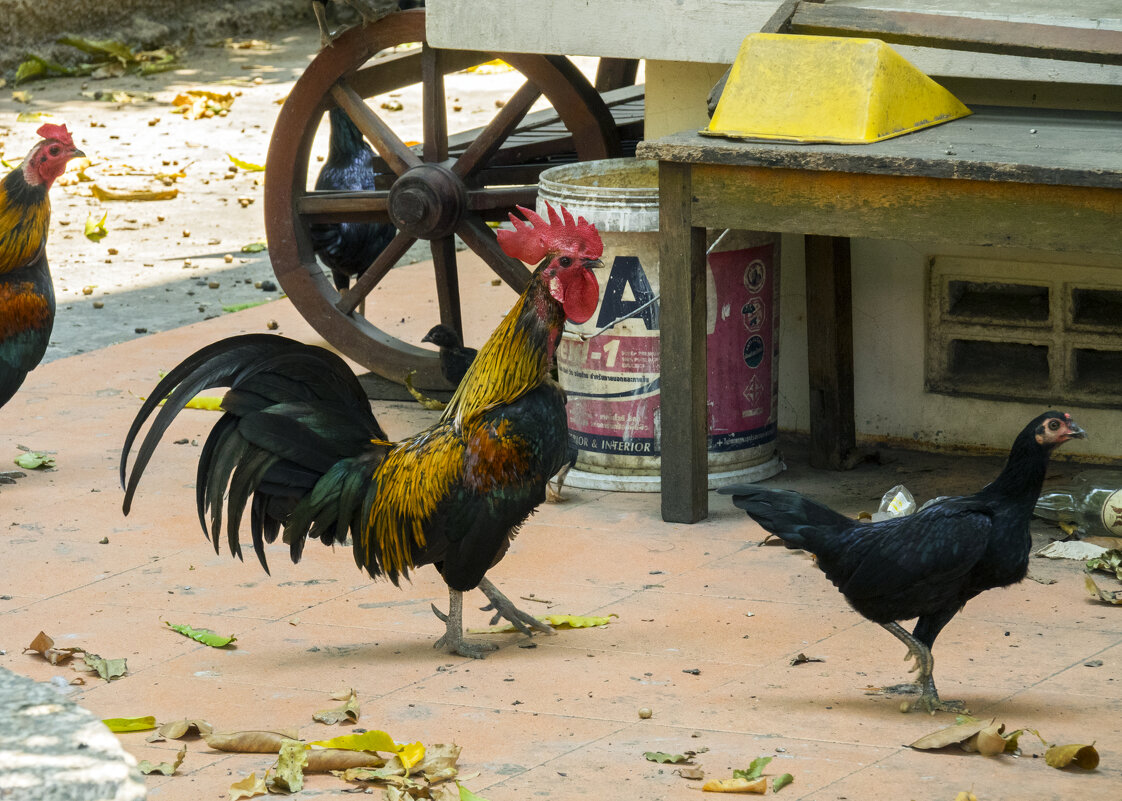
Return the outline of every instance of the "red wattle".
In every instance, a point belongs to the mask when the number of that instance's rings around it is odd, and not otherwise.
[[[567,318],[574,323],[580,324],[585,322],[593,316],[599,301],[599,289],[597,279],[589,269],[568,270],[560,277],[563,293],[560,299]]]

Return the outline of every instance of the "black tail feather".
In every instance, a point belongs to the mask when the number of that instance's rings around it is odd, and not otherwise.
[[[356,377],[343,360],[332,353],[275,335],[247,335],[224,340],[199,350],[167,374],[143,404],[126,437],[120,465],[121,484],[125,489],[124,512],[128,513],[140,479],[160,439],[176,416],[198,392],[217,387],[230,387],[221,404],[225,414],[217,421],[200,451],[195,498],[201,526],[218,552],[225,511],[226,539],[232,554],[242,559],[240,525],[248,505],[253,550],[267,572],[265,545],[275,541],[283,525],[294,561],[299,559],[306,537],[318,537],[328,544],[345,541],[348,531],[359,524],[359,512],[369,508],[370,479],[388,449],[383,432]],[[141,442],[130,472],[127,458],[144,425],[157,412]]]
[[[829,537],[830,532],[848,530],[857,525],[855,521],[799,494],[788,490],[767,489],[751,485],[738,485],[719,489],[718,493],[732,495],[734,505],[746,511],[761,527],[792,545],[815,552],[821,539]]]

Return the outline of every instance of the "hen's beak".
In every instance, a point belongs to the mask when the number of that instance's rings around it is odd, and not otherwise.
[[[1086,432],[1079,426],[1073,422],[1068,422],[1067,439],[1073,439],[1077,438],[1082,439],[1088,438]]]

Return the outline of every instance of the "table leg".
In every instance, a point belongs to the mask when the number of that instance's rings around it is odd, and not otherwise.
[[[810,463],[813,467],[837,470],[844,469],[846,459],[855,447],[853,350],[850,242],[848,237],[806,235],[805,240],[805,261],[810,417]]]
[[[660,273],[661,395],[660,410],[661,432],[661,495],[663,520],[670,522],[694,523],[707,517],[707,401],[705,229],[691,225],[692,194],[690,165],[661,162],[660,167]]]

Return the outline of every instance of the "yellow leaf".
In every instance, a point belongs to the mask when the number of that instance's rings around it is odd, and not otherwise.
[[[606,616],[579,616],[563,614],[552,614],[538,617],[542,621],[548,623],[556,629],[565,629],[584,628],[604,626],[610,623],[612,618],[619,617],[614,612]],[[467,633],[502,633],[518,631],[513,625],[508,623],[480,629],[469,629]]]
[[[974,793],[965,791],[961,791],[955,796],[955,801],[979,801]]]
[[[267,795],[268,792],[266,782],[268,775],[267,770],[262,778],[258,779],[255,772],[251,774],[243,780],[236,782],[230,786],[229,791],[230,796],[229,801],[236,801],[261,795]]]
[[[183,762],[187,749],[186,745],[183,745],[176,757],[173,763],[164,762],[158,763],[153,763],[148,760],[141,760],[138,764],[138,768],[142,774],[147,775],[158,772],[166,776],[172,776]]]
[[[1085,770],[1093,770],[1099,765],[1099,755],[1093,745],[1071,744],[1067,745],[1054,745],[1045,752],[1045,761],[1049,766],[1059,769],[1064,768],[1073,763]]]
[[[143,731],[156,728],[155,716],[143,716],[145,717],[127,718],[115,718],[103,719],[103,723],[108,727],[110,731],[117,733]]]
[[[100,201],[150,201],[174,199],[178,194],[178,187],[154,189],[141,188],[137,189],[113,189],[93,183],[91,189],[94,196]]]
[[[199,395],[186,403],[185,408],[199,409],[213,411],[222,411],[221,405],[223,398],[218,396],[207,396]]]
[[[279,753],[273,785],[288,793],[297,793],[303,788],[303,770],[307,763],[307,748],[304,743],[296,740],[286,740],[282,743]]]
[[[733,779],[714,780],[706,781],[701,790],[709,792],[766,794],[766,779],[762,778],[752,781],[741,778],[731,778]]]
[[[358,751],[370,751],[396,754],[407,771],[424,758],[425,752],[423,744],[419,742],[403,745],[396,743],[388,733],[376,729],[364,733],[344,735],[326,740],[314,741],[308,745]]]
[[[260,165],[242,160],[227,152],[228,157],[233,164],[239,168],[248,171],[265,171],[266,167],[264,165]]]
[[[106,236],[108,232],[106,226],[107,212],[104,212],[99,220],[95,220],[93,213],[89,213],[84,229],[84,235],[90,240],[95,242],[99,241]]]

